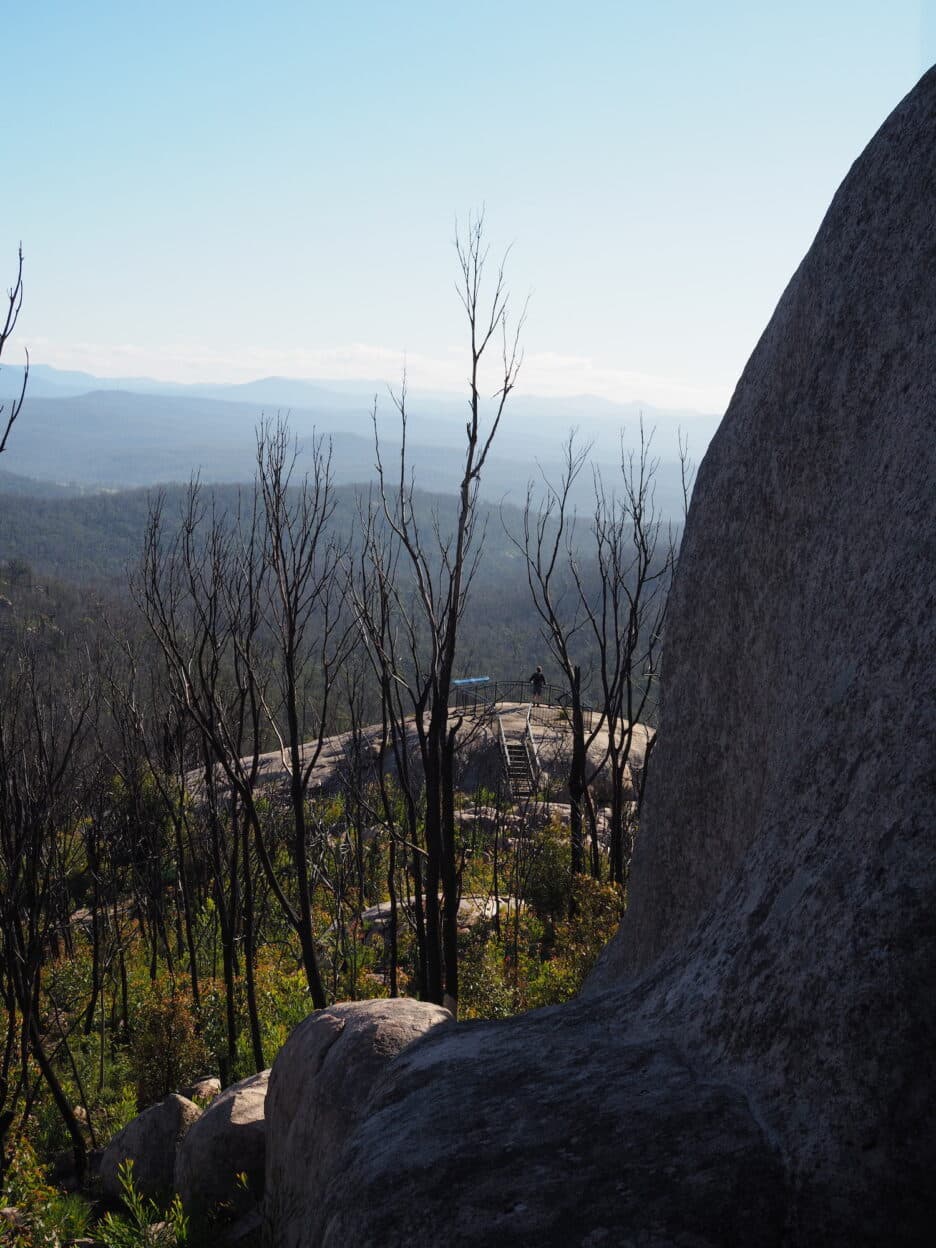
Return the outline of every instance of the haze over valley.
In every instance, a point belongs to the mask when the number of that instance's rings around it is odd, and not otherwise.
[[[286,415],[300,445],[299,472],[308,466],[312,434],[325,435],[333,445],[333,474],[338,485],[373,481],[375,458],[372,412],[375,399],[381,444],[388,463],[399,453],[400,421],[387,384],[363,381],[331,383],[272,378],[234,385],[172,385],[144,379],[104,379],[33,364],[17,436],[15,462],[2,467],[46,485],[115,489],[186,481],[196,472],[206,482],[250,481],[255,471],[256,427],[262,416]],[[622,440],[625,453],[639,447],[641,421],[658,460],[657,501],[663,513],[679,518],[683,506],[678,444],[682,435],[691,460],[699,461],[719,421],[716,415],[689,411],[663,410],[641,402],[617,403],[591,396],[560,398],[525,395],[521,387],[509,404],[480,484],[484,499],[523,505],[528,482],[560,476],[562,446],[574,429],[579,446],[591,445],[590,460],[612,483],[618,474]],[[408,393],[408,455],[420,489],[454,493],[460,480],[467,400],[452,394]],[[20,393],[22,368],[6,364],[0,374],[0,401]],[[574,501],[586,508],[593,492],[590,473],[579,480]]]

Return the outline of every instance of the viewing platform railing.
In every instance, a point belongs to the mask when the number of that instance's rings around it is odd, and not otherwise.
[[[565,687],[547,683],[536,699],[534,695],[532,682],[528,680],[518,680],[508,681],[499,680],[478,684],[461,686],[452,689],[449,699],[450,708],[456,710],[480,711],[501,703],[531,703],[535,720],[537,705],[561,711],[571,709],[571,692]],[[599,712],[584,704],[582,710],[587,720]]]

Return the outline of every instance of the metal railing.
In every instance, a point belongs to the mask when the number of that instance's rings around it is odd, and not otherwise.
[[[524,743],[531,772],[535,781],[539,779],[541,768],[537,745],[531,729],[531,717],[533,708],[532,704],[528,707],[524,730]]]
[[[534,702],[532,682],[525,680],[502,681],[498,680],[483,685],[453,688],[449,698],[449,705],[456,709],[477,709],[500,702]],[[571,705],[571,693],[564,687],[547,683],[537,699],[542,705],[563,707]]]
[[[509,771],[509,753],[507,749],[507,741],[502,719],[499,715],[498,718],[499,739],[502,758],[505,774]]]
[[[533,720],[538,723],[547,724],[554,721],[556,714],[571,713],[571,694],[568,688],[548,683],[535,700],[531,681],[526,680],[504,681],[498,680],[483,685],[456,688],[451,691],[449,705],[452,709],[479,712],[502,703],[530,704]],[[597,709],[583,704],[582,711],[588,726],[593,725],[595,716],[601,714]]]

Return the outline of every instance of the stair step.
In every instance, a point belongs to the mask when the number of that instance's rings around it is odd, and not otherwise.
[[[528,799],[536,793],[536,780],[525,742],[503,740],[504,756],[504,768],[507,782],[511,795],[516,799]]]

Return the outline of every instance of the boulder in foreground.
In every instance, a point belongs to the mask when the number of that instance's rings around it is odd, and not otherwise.
[[[188,1213],[205,1214],[220,1205],[228,1203],[239,1204],[245,1196],[238,1176],[246,1175],[248,1193],[258,1200],[263,1192],[266,1138],[265,1121],[265,1099],[270,1071],[264,1071],[232,1085],[215,1098],[199,1119],[195,1130],[188,1133],[177,1155],[175,1171],[175,1187]]]
[[[322,1233],[321,1214],[347,1138],[362,1117],[371,1093],[393,1059],[419,1037],[451,1021],[451,1013],[440,1007],[403,998],[341,1004],[316,1012],[295,1028],[272,1067],[267,1102],[266,1199],[264,1203],[264,1243],[273,1248],[294,1248],[298,1245],[318,1242]]]
[[[171,1196],[177,1151],[187,1133],[203,1112],[199,1107],[182,1096],[171,1094],[163,1101],[150,1107],[135,1118],[110,1141],[101,1158],[99,1172],[103,1193],[110,1201],[118,1201],[123,1197],[118,1174],[119,1167],[128,1160],[132,1160],[134,1185],[143,1196],[159,1200]]]

